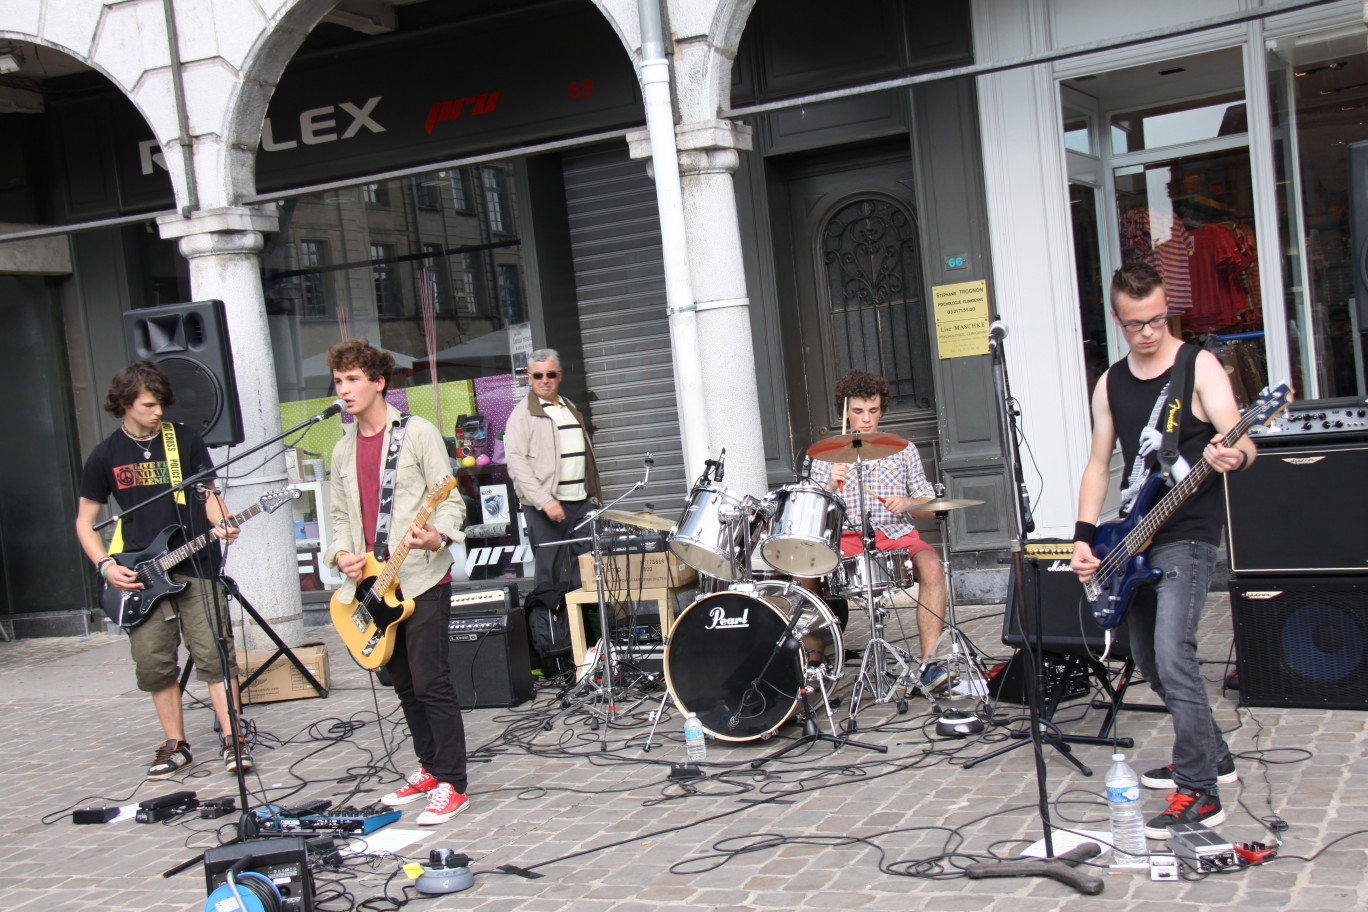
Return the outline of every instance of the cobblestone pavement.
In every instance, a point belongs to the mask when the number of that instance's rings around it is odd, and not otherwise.
[[[424,908],[492,910],[818,909],[1077,910],[1163,903],[1165,908],[1289,907],[1302,911],[1368,907],[1368,835],[1331,842],[1368,825],[1368,783],[1362,713],[1342,710],[1240,708],[1219,686],[1231,645],[1229,598],[1217,593],[1209,601],[1200,645],[1219,719],[1239,757],[1241,784],[1221,790],[1229,820],[1218,829],[1230,841],[1272,841],[1257,819],[1276,813],[1288,823],[1282,858],[1270,865],[1194,882],[1153,883],[1141,872],[1101,873],[1106,892],[1093,899],[1048,879],[967,880],[956,868],[993,850],[1009,856],[1041,834],[1035,761],[1029,746],[966,770],[959,764],[1003,741],[936,740],[926,699],[913,695],[906,715],[892,703],[865,703],[857,715],[859,739],[888,747],[887,753],[819,744],[754,772],[747,763],[789,742],[801,729],[786,724],[768,741],[710,743],[706,780],[671,784],[668,769],[684,755],[679,714],[668,708],[654,751],[642,751],[649,713],[659,698],[618,704],[624,718],[608,728],[607,751],[578,709],[543,731],[559,703],[550,690],[514,710],[479,709],[466,714],[468,742],[474,754],[469,810],[401,852],[421,859],[434,846],[469,853],[476,876],[472,890],[426,902]],[[148,699],[136,691],[124,641],[118,635],[0,643],[0,758],[7,786],[0,795],[0,885],[6,910],[183,910],[203,908],[206,891],[200,866],[165,880],[160,874],[231,834],[231,828],[187,816],[167,825],[73,825],[71,806],[124,805],[186,787],[207,798],[235,793],[235,784],[216,761],[212,714],[188,701],[187,726],[197,762],[179,782],[142,783],[142,774],[161,735]],[[351,662],[331,629],[308,629],[330,646],[333,680],[330,697],[252,706],[245,713],[258,732],[257,773],[248,781],[257,802],[326,798],[364,805],[394,786],[394,768],[366,778],[369,766],[387,766],[387,742],[399,771],[414,765],[394,699]],[[1051,814],[1057,824],[1106,830],[1101,788],[1111,751],[1101,746],[1077,746],[1074,754],[1096,773],[1086,778],[1049,747],[1044,754]],[[399,895],[406,878],[391,858],[320,875],[321,909],[346,909],[350,900]],[[1126,710],[1120,716],[1121,734],[1136,738],[1133,765],[1140,770],[1166,762],[1170,733],[1163,714]],[[1001,609],[964,608],[960,620],[980,648],[1001,657]],[[1077,699],[1063,705],[1055,718],[1071,733],[1095,733],[1101,714]],[[839,680],[838,724],[848,718],[853,666]],[[857,621],[846,639],[852,651],[865,643]],[[1146,813],[1157,813],[1163,796],[1149,792]],[[535,878],[500,873],[502,865],[525,869]],[[396,827],[413,828],[408,810]],[[1131,697],[1151,701],[1147,687]]]

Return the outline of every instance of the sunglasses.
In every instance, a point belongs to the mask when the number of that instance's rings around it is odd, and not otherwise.
[[[556,379],[559,374],[557,371],[550,371],[546,372],[531,372],[530,376],[535,380],[540,380],[544,378],[549,379]]]

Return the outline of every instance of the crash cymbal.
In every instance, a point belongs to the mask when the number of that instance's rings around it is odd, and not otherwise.
[[[651,530],[664,531],[669,531],[674,525],[671,521],[654,514],[641,512],[637,513],[615,510],[604,510],[599,514],[601,518],[610,521]]]
[[[894,434],[879,432],[853,433],[825,438],[811,445],[808,449],[808,453],[812,458],[835,463],[855,463],[858,453],[863,460],[870,461],[897,453],[909,445],[909,441]]]
[[[969,499],[956,499],[943,498],[916,504],[909,508],[909,512],[945,512],[953,510],[966,508],[983,504],[985,501]]]

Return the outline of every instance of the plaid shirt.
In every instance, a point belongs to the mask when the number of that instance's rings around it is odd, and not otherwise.
[[[892,455],[866,463],[865,476],[867,480],[866,507],[870,512],[874,529],[882,532],[891,540],[913,533],[916,529],[907,513],[893,513],[877,497],[935,497],[935,491],[927,479],[915,444],[909,444],[906,448]],[[853,464],[846,478],[845,490],[837,495],[846,504],[848,528],[859,529],[858,511],[860,502],[859,485]],[[814,459],[811,465],[811,480],[825,487],[831,478],[832,463]]]

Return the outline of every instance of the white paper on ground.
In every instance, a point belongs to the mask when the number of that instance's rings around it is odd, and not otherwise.
[[[396,854],[400,849],[434,835],[431,830],[424,831],[392,828],[388,827],[356,839],[339,853],[345,857],[366,854]]]
[[[1101,857],[1111,850],[1111,836],[1109,831],[1080,830],[1076,832],[1057,831],[1052,834],[1052,846],[1055,856],[1061,855],[1087,842],[1095,842],[1102,848]],[[1025,849],[1021,855],[1042,858],[1046,857],[1044,840],[1040,839]]]

